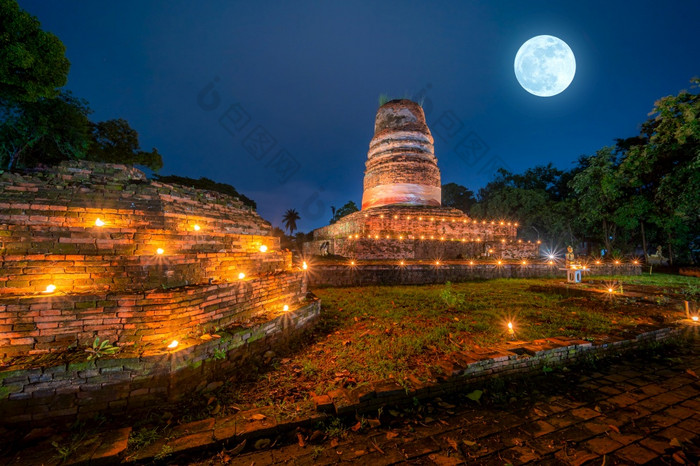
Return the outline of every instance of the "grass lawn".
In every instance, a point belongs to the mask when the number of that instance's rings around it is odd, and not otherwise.
[[[199,415],[206,415],[207,410],[226,411],[226,407],[241,408],[269,405],[285,406],[289,402],[305,399],[312,393],[321,394],[340,386],[351,387],[392,377],[401,384],[409,375],[427,380],[431,365],[457,351],[475,351],[508,341],[506,322],[513,321],[517,340],[530,340],[554,336],[563,336],[599,341],[611,336],[657,328],[682,317],[679,311],[622,297],[567,297],[551,292],[530,290],[532,286],[545,287],[562,283],[562,279],[500,279],[446,285],[327,288],[314,290],[324,303],[321,321],[313,335],[288,357],[276,360],[246,381],[232,380],[217,391],[214,403],[210,394],[206,405],[197,406]],[[659,275],[632,277],[591,277],[594,282],[615,280],[647,286],[649,290],[664,290],[676,294],[696,290],[700,283],[699,278]]]

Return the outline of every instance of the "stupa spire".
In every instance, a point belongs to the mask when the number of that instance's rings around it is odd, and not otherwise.
[[[409,100],[401,99],[388,102],[379,108],[376,114],[374,136],[370,142],[365,171],[362,210],[375,207],[391,205],[441,206],[441,193],[440,174],[434,153],[433,138],[427,126],[423,110],[419,104]]]

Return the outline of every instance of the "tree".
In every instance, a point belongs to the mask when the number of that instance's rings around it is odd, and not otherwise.
[[[90,124],[87,116],[90,112],[86,101],[73,97],[70,92],[62,92],[57,98],[42,98],[34,102],[25,102],[21,104],[20,109],[9,116],[0,125],[0,168],[32,167],[38,164],[52,165],[68,159],[80,159],[85,157],[90,141]]]
[[[66,83],[70,63],[65,56],[65,47],[57,37],[50,33],[41,30],[39,21],[35,17],[20,9],[15,0],[0,0],[0,104],[5,112],[15,105],[25,102],[35,102],[60,95],[58,89]]]
[[[581,206],[581,214],[584,219],[600,226],[600,232],[607,251],[611,252],[617,232],[619,214],[622,180],[617,171],[618,165],[617,159],[612,147],[606,147],[597,151],[595,155],[588,157],[582,157],[579,161],[579,166],[584,167],[580,172],[576,174],[570,183],[571,188],[575,191]]]
[[[91,124],[92,130],[92,139],[87,159],[107,163],[136,164],[146,166],[156,171],[163,167],[162,157],[154,147],[150,152],[141,151],[138,134],[125,119],[113,119]]]
[[[476,204],[476,199],[473,191],[461,185],[454,183],[448,183],[443,185],[441,189],[442,204],[443,206],[452,207],[460,210],[465,213],[469,213],[474,204]]]
[[[663,234],[671,262],[679,250],[691,252],[691,244],[697,244],[700,228],[700,95],[683,90],[678,95],[663,97],[656,102],[650,118],[643,124],[640,136],[627,143],[629,149],[621,166],[640,199],[644,199],[647,208],[643,213]],[[691,81],[696,87],[700,80],[696,78]]]
[[[331,207],[333,216],[330,220],[330,224],[336,223],[339,219],[343,217],[359,210],[356,204],[352,201],[349,201],[339,209],[337,209],[333,206]]]
[[[297,228],[296,222],[300,219],[299,213],[294,209],[290,209],[285,212],[283,218],[283,222],[286,228],[289,232],[291,236],[293,233]]]

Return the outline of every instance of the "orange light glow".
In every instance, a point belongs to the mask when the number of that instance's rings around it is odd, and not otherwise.
[[[283,307],[283,311],[285,312],[289,311],[289,306],[285,304]]]
[[[158,255],[162,255],[164,252],[165,251],[161,248],[157,248],[156,252]]]
[[[242,280],[243,279],[244,279],[246,275],[244,274],[246,273],[240,272],[238,275],[238,279]]]
[[[197,224],[196,223],[193,227],[194,231],[200,231],[201,229],[201,227]]]
[[[302,265],[302,269],[305,270],[309,269],[308,268],[308,266],[307,262],[304,261]]]
[[[169,349],[175,349],[179,344],[180,343],[176,340],[174,340],[166,347]]]
[[[100,227],[105,225],[105,222],[103,221],[99,218],[98,217],[95,221],[95,226],[96,226]]]
[[[56,286],[52,284],[49,284],[46,288],[44,292],[45,293],[52,293],[56,291]]]
[[[260,252],[264,253],[267,252],[268,248],[266,245],[261,245],[259,248]]]

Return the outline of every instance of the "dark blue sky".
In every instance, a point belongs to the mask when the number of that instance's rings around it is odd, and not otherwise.
[[[457,182],[475,190],[484,185],[499,164],[517,172],[552,161],[558,168],[569,169],[580,154],[589,154],[617,138],[635,135],[657,98],[688,88],[690,78],[699,74],[700,50],[697,33],[700,2],[503,2],[357,2],[205,2],[145,1],[95,2],[24,0],[19,3],[65,43],[72,66],[67,87],[91,103],[94,121],[123,117],[140,133],[143,148],[157,147],[164,157],[163,174],[204,177],[231,184],[258,202],[260,214],[277,226],[285,209],[297,208],[302,232],[328,223],[331,205],[340,206],[350,199],[360,205],[364,165],[379,95],[423,98],[443,182]],[[513,73],[514,56],[523,41],[540,34],[555,35],[568,43],[577,58],[577,73],[571,86],[557,97],[539,98],[521,89]],[[254,142],[262,131],[270,144]],[[211,83],[215,92],[197,97]]]

